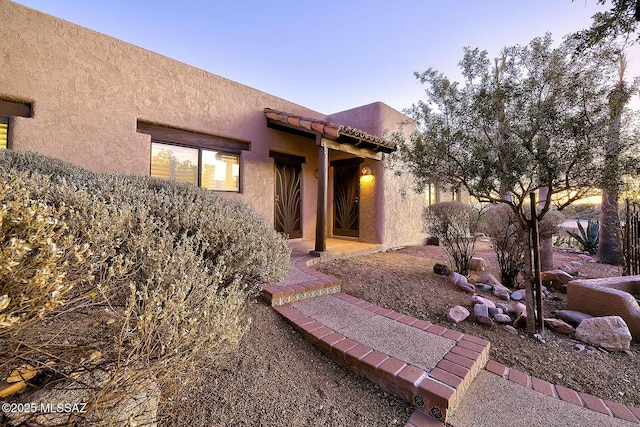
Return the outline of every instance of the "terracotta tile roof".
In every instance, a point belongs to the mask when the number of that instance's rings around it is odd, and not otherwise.
[[[319,133],[328,138],[342,142],[346,142],[358,146],[362,145],[375,151],[390,153],[396,150],[396,144],[383,138],[371,135],[361,130],[347,126],[333,123],[326,121],[306,117],[269,108],[265,108],[264,111],[266,118],[273,123],[279,124],[302,131],[306,131],[312,133]]]

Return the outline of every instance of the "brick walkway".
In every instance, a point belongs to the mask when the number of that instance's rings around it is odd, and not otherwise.
[[[605,400],[549,383],[488,359],[490,345],[488,341],[407,316],[342,293],[340,280],[316,271],[308,266],[320,260],[307,256],[305,245],[297,244],[292,254],[290,272],[282,283],[263,286],[263,297],[296,329],[307,339],[342,366],[370,380],[386,391],[403,398],[415,406],[416,410],[407,423],[407,427],[435,426],[444,423],[456,427],[487,425],[575,426],[580,425],[634,426],[640,425],[640,409]],[[376,251],[376,246],[348,243],[352,252],[338,242],[339,249],[326,258],[332,258]]]

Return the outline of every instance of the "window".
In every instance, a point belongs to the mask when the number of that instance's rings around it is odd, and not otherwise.
[[[8,127],[9,121],[8,117],[0,117],[0,149],[4,149],[8,148]]]
[[[205,149],[179,146],[157,141],[152,141],[151,150],[151,176],[183,182],[188,182],[210,190],[238,192],[240,188],[239,183],[239,154],[227,153]]]

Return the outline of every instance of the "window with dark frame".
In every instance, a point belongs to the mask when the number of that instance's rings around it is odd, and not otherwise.
[[[12,125],[11,121],[13,117],[21,117],[28,118],[32,117],[32,103],[15,101],[11,101],[4,99],[0,99],[0,149],[7,149],[11,148],[11,141],[9,141],[10,129]]]
[[[151,176],[182,182],[188,182],[210,190],[218,191],[239,192],[240,188],[240,182],[239,172],[240,158],[239,154],[168,144],[162,141],[152,141],[151,148]]]

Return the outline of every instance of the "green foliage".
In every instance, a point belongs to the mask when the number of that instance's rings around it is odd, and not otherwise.
[[[0,224],[3,234],[0,240],[0,318],[0,371],[6,371],[27,360],[35,367],[51,360],[57,363],[56,371],[68,378],[72,369],[89,369],[86,347],[100,350],[100,368],[110,372],[137,372],[136,377],[154,378],[168,396],[198,380],[195,370],[218,359],[220,355],[235,349],[249,324],[242,312],[248,295],[257,293],[257,284],[282,280],[288,269],[290,250],[286,241],[248,207],[197,187],[140,176],[95,174],[63,162],[32,153],[2,150],[0,154]],[[40,321],[87,325],[106,313],[113,321],[106,325],[101,340],[86,342],[83,336],[47,332],[47,326]],[[109,383],[97,391],[92,401],[101,404],[131,391],[137,383],[115,374]]]
[[[574,233],[570,231],[566,232],[577,241],[582,250],[592,254],[596,254],[598,249],[599,237],[599,231],[600,227],[599,222],[588,219],[586,231],[579,220],[577,223],[578,229],[580,234]]]
[[[604,41],[614,41],[619,38],[630,39],[631,43],[637,43],[640,39],[640,35],[633,36],[637,29],[640,18],[640,8],[638,7],[637,0],[611,0],[611,8],[607,11],[596,13],[593,17],[592,27],[578,32],[572,36],[578,41],[577,50],[580,52]],[[604,0],[598,0],[597,3],[603,5],[608,1]]]
[[[424,230],[432,236],[438,238],[451,263],[460,274],[468,275],[470,261],[475,252],[475,238],[471,233],[471,228],[475,226],[470,219],[474,218],[473,210],[470,206],[457,202],[440,202],[425,208],[423,212]]]
[[[515,288],[517,284],[517,277],[524,268],[524,259],[525,247],[520,235],[521,229],[513,212],[507,205],[499,205],[491,208],[486,214],[483,223],[483,230],[491,239],[492,245],[497,257],[498,264],[500,271],[501,283],[505,286]]]

